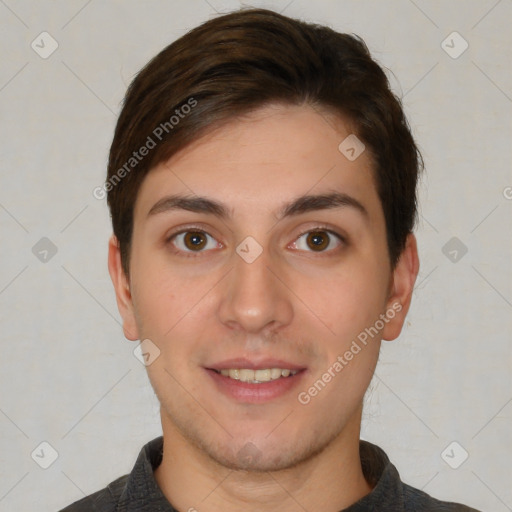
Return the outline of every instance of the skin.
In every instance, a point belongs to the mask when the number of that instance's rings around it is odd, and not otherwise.
[[[359,458],[359,440],[363,398],[374,372],[382,339],[393,340],[400,334],[408,310],[419,265],[416,241],[412,233],[394,271],[390,267],[383,211],[372,175],[372,164],[368,150],[351,162],[337,148],[351,132],[348,123],[311,107],[271,105],[209,133],[152,170],[143,181],[136,200],[129,277],[123,273],[118,245],[113,235],[109,245],[109,267],[127,339],[150,339],[161,353],[146,369],[160,402],[165,454],[154,476],[167,499],[179,510],[217,511],[262,510],[286,512],[309,510],[340,511],[370,492],[373,487],[364,479]],[[258,404],[238,402],[218,391],[205,367],[229,358],[262,356],[283,359],[306,367],[299,388],[273,400]],[[365,329],[395,304],[402,307],[384,327],[306,406],[298,402],[297,393],[309,389]],[[334,191],[346,193],[360,201],[369,213],[367,219],[353,207],[322,209],[276,220],[281,206],[301,195],[328,193]],[[164,196],[177,193],[205,196],[226,204],[233,217],[221,220],[210,214],[175,209],[148,216],[149,209]],[[249,235],[263,247],[260,257],[248,264],[234,249]],[[186,228],[207,233],[200,253],[181,236],[170,240],[171,233]],[[320,252],[305,234],[325,226],[347,238],[344,243],[322,231],[325,248]],[[255,455],[250,461],[244,456],[250,448]]]

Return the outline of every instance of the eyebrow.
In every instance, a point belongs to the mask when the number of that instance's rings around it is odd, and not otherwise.
[[[345,193],[337,192],[315,195],[303,195],[284,205],[278,212],[278,220],[288,217],[294,216],[314,211],[346,207],[352,208],[358,212],[367,220],[370,218],[367,210],[362,203],[355,198]],[[231,218],[231,213],[227,206],[220,202],[206,197],[196,196],[170,195],[159,200],[148,212],[148,217],[158,214],[174,210],[185,210],[197,213],[210,214],[224,220]]]

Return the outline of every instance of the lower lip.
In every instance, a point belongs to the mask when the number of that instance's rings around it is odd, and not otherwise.
[[[211,369],[205,369],[211,377],[220,391],[229,397],[241,402],[248,403],[261,403],[273,400],[286,394],[299,384],[306,370],[300,370],[294,375],[283,377],[267,382],[257,384],[236,380],[222,375]]]

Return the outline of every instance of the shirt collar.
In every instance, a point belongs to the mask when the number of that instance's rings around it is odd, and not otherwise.
[[[360,512],[381,509],[401,512],[405,511],[402,484],[398,471],[381,448],[367,441],[360,440],[360,455],[363,474],[373,488],[371,492],[341,512]],[[129,476],[120,497],[116,512],[140,512],[144,511],[165,512],[177,512],[169,503],[156,482],[153,472],[161,463],[163,454],[163,437],[161,436],[152,440],[143,447]]]
[[[121,495],[116,512],[140,512],[144,511],[167,512],[177,512],[169,503],[156,482],[153,472],[161,463],[163,455],[163,437],[161,436],[154,439],[145,445],[140,452],[133,469],[129,476],[124,489]]]
[[[370,510],[392,510],[395,512],[404,512],[405,508],[403,492],[403,485],[396,467],[391,463],[387,455],[380,447],[367,441],[360,440],[360,455],[363,474],[373,488],[371,492],[341,512],[366,512]]]

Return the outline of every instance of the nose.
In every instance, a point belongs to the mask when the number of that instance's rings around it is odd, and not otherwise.
[[[240,330],[249,333],[274,332],[289,324],[293,317],[293,305],[291,301],[291,292],[286,285],[286,277],[280,272],[276,262],[272,262],[267,250],[263,248],[263,252],[253,261],[246,260],[237,253],[233,253],[233,267],[224,280],[218,312],[219,318],[221,322],[232,329]]]

